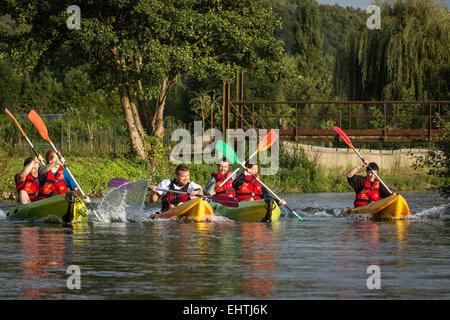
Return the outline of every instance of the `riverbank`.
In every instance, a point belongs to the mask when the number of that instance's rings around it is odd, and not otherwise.
[[[276,192],[291,193],[330,192],[351,192],[352,188],[348,184],[345,175],[349,167],[339,167],[335,169],[328,168],[321,165],[316,165],[303,157],[287,160],[282,157],[280,161],[280,168],[277,175],[267,176],[262,177],[265,184]],[[150,171],[148,162],[135,159],[130,159],[123,157],[76,157],[66,156],[66,162],[85,193],[92,197],[103,197],[108,191],[106,185],[111,178],[125,178],[131,181],[138,179],[148,179]],[[439,178],[435,176],[430,176],[424,169],[416,170],[407,167],[396,169],[380,171],[379,175],[388,186],[394,191],[432,191],[439,183]],[[23,158],[12,158],[7,165],[3,167],[0,178],[0,200],[15,200],[17,196],[13,176],[22,169]],[[215,165],[197,165],[190,165],[190,178],[204,187],[212,174],[217,170]],[[169,178],[173,175],[176,165],[166,163],[163,169],[153,174],[153,183],[157,183],[163,179]],[[237,168],[233,164],[232,169]],[[359,174],[365,174],[362,170]]]

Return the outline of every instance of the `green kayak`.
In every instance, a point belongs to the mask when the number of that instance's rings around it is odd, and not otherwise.
[[[87,219],[88,213],[87,209],[82,201],[78,198],[74,192],[67,192],[66,194],[62,194],[33,202],[25,205],[19,205],[10,209],[7,218],[11,220],[24,220],[48,218],[50,221],[55,220],[61,223],[70,223],[79,222]]]
[[[230,219],[237,221],[248,222],[275,221],[279,219],[281,212],[279,207],[275,201],[272,202],[272,207],[270,211],[268,209],[268,203],[264,200],[256,200],[254,201],[243,201],[239,203],[239,207],[236,208],[223,206],[217,203],[212,203],[213,210]]]

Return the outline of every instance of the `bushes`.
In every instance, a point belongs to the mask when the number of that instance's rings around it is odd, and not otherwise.
[[[280,193],[296,192],[300,193],[319,192],[354,192],[347,182],[346,173],[349,168],[343,168],[333,169],[317,166],[307,158],[303,149],[299,148],[291,158],[283,151],[280,155],[280,162],[283,166],[276,175],[262,176],[262,181],[270,188]],[[131,181],[139,179],[149,179],[151,167],[148,161],[143,161],[124,154],[114,157],[107,156],[101,157],[88,157],[66,156],[67,164],[85,193],[93,197],[101,197],[106,194],[108,181],[113,178],[124,178]],[[438,185],[440,181],[439,177],[427,174],[426,170],[412,170],[408,168],[380,172],[380,176],[387,185],[394,191],[419,190],[427,190]],[[15,173],[19,172],[22,168],[24,157],[11,157],[7,150],[3,150],[0,155],[0,197],[5,200],[17,196],[13,179]],[[213,172],[217,170],[216,165],[194,164],[189,164],[191,181],[194,181],[204,187]],[[152,184],[156,184],[165,179],[174,177],[176,165],[165,160],[153,174]],[[231,165],[231,170],[235,169],[237,165]]]

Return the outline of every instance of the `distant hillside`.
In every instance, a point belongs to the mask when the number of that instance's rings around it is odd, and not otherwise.
[[[342,48],[345,35],[348,30],[353,29],[359,30],[365,26],[365,22],[368,16],[363,10],[357,9],[350,7],[344,8],[338,5],[320,5],[319,6],[321,17],[321,32],[323,36],[323,51],[325,55],[328,54],[335,57],[339,49]],[[295,30],[296,19],[295,15],[298,1],[302,0],[265,0],[267,4],[271,6],[276,14],[283,20],[283,29],[275,35],[285,42],[285,53],[294,54],[296,45],[294,36]]]

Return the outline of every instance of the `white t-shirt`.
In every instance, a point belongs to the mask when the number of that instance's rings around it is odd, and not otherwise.
[[[167,179],[162,181],[157,185],[157,189],[164,189],[169,190],[171,182],[172,179]],[[193,182],[190,182],[187,189],[187,193],[191,193],[193,191],[198,190],[202,190],[202,187],[199,185]],[[183,188],[178,186],[177,186],[174,182],[174,190],[179,190]],[[160,196],[164,195],[166,192],[161,191],[157,191]]]

